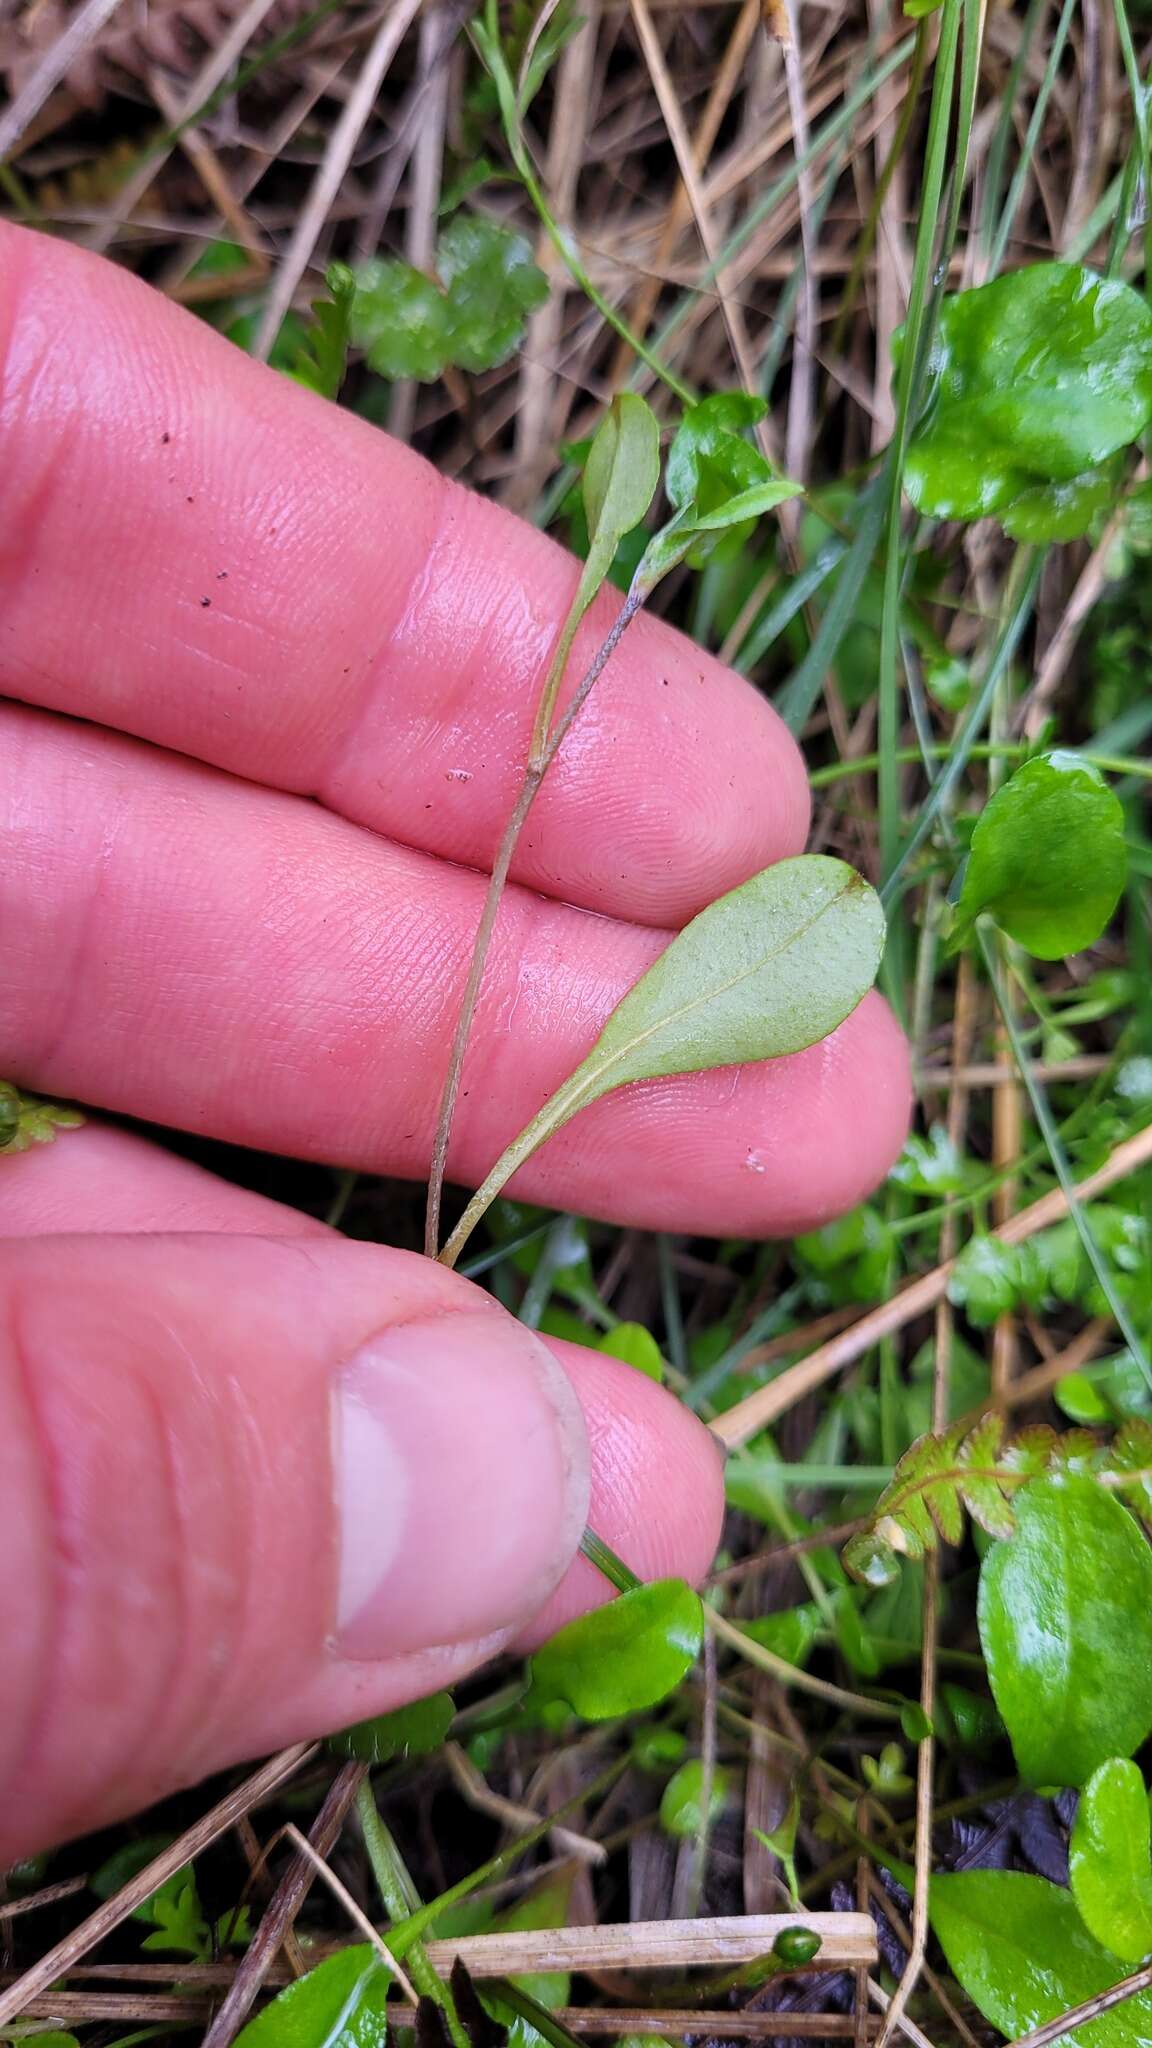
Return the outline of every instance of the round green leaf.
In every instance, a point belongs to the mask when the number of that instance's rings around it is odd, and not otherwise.
[[[284,1990],[241,2030],[234,2048],[385,2048],[387,2033],[386,2002],[391,1976],[370,1944],[356,1944],[329,1957]]]
[[[906,492],[917,509],[937,517],[967,519],[1003,512],[1040,485],[1072,482],[1138,437],[1152,413],[1152,313],[1136,290],[1119,280],[1104,280],[1076,264],[1046,263],[1027,267],[943,300],[929,365],[931,401],[910,442],[904,477]],[[1079,494],[1093,495],[1090,483]]]
[[[702,1833],[705,1823],[703,1800],[704,1784],[704,1766],[700,1759],[691,1759],[678,1769],[665,1788],[660,1807],[660,1823],[666,1832],[677,1838],[695,1839]],[[721,1816],[728,1800],[730,1785],[729,1774],[721,1767],[713,1767],[707,1818],[709,1826]]]
[[[992,1689],[1023,1777],[1033,1785],[1082,1785],[1103,1761],[1132,1753],[1152,1730],[1152,1550],[1128,1513],[1103,1487],[1085,1476],[1036,1480],[1018,1494],[1016,1534],[993,1545],[982,1566],[978,1605],[980,1633]]]
[[[651,1707],[676,1688],[698,1657],[703,1637],[703,1610],[698,1596],[680,1579],[668,1579],[634,1589],[566,1625],[533,1656],[530,1667],[535,1695],[564,1700],[584,1719],[600,1720]]]
[[[1148,1796],[1140,1769],[1130,1761],[1114,1758],[1099,1767],[1087,1783],[1079,1803],[1070,1845],[1070,1883],[1085,1926],[1111,1953],[1134,1964],[1152,1951],[1152,1866]]]
[[[1125,1966],[1105,1950],[1084,1927],[1070,1892],[1041,1878],[1012,1871],[982,1870],[936,1876],[931,1881],[929,1902],[932,1925],[957,1980],[987,2019],[1010,2039],[1024,2035],[1120,1980]],[[1088,2026],[1062,2037],[1062,2048],[1144,2048],[1152,2034],[1152,1995],[1145,1991],[1106,2012]]]
[[[632,1322],[622,1322],[599,1340],[596,1348],[601,1352],[627,1363],[640,1372],[658,1383],[662,1383],[664,1374],[664,1361],[656,1341],[643,1325]]]
[[[989,802],[976,825],[957,908],[956,940],[963,940],[982,911],[990,913],[1005,931],[1041,959],[1058,959],[1094,943],[1114,912],[1125,883],[1127,866],[1122,807],[1097,770],[1074,753],[1060,751],[1038,756],[1024,764]]]

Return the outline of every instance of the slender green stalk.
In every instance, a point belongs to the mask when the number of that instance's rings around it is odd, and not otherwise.
[[[987,934],[978,928],[977,939],[1014,1059],[1058,1181],[1067,1201],[1069,1215],[1119,1331],[1148,1386],[1152,1389],[1152,1361],[1115,1284],[1114,1277],[1102,1253],[1076,1193],[1075,1182],[1060,1135],[1043,1090],[1035,1076]]]
[[[1045,69],[1032,110],[1020,156],[1015,169],[989,254],[989,274],[994,276],[1000,269],[1023,194],[1032,169],[1033,158],[1056,82],[1070,29],[1078,7],[1078,0],[1064,0]]]
[[[944,0],[940,37],[935,66],[908,311],[898,372],[895,433],[885,475],[886,525],[878,687],[879,831],[881,878],[887,881],[897,862],[900,838],[899,778],[896,757],[901,719],[901,694],[898,681],[899,625],[902,573],[901,518],[904,462],[922,391],[933,322],[931,283],[939,212],[948,165],[948,144],[963,0]],[[960,180],[963,166],[958,161],[952,174]],[[940,251],[940,264],[947,264],[949,250]]]
[[[581,1538],[580,1549],[584,1557],[597,1568],[619,1593],[625,1593],[635,1590],[642,1582],[630,1569],[591,1528],[586,1528]]]
[[[1138,60],[1133,41],[1125,0],[1113,0],[1113,9],[1133,110],[1135,125],[1135,136],[1130,160],[1138,167],[1134,191],[1141,188],[1144,193],[1144,283],[1146,294],[1152,285],[1152,226],[1147,213],[1147,184],[1152,165],[1147,102],[1148,87],[1140,77]],[[1117,227],[1128,220],[1128,207],[1118,216]]]
[[[393,1925],[388,1933],[388,1945],[399,1961],[411,1955],[413,1945],[434,1929],[437,1921],[453,1906],[480,1888],[503,1877],[527,1851],[542,1841],[572,1813],[611,1788],[630,1766],[630,1756],[626,1753],[616,1759],[597,1777],[503,1850],[497,1853],[435,1899],[413,1911],[406,1919]]]
[[[393,1836],[380,1815],[369,1782],[366,1778],[356,1794],[356,1807],[371,1868],[386,1912],[391,1922],[407,1922],[420,1903]],[[454,2048],[471,2048],[467,2033],[459,2021],[449,1989],[434,1971],[422,1943],[416,1939],[406,1946],[403,1957],[414,1988],[437,2005],[443,2013]]]
[[[1013,658],[1032,610],[1043,561],[1042,553],[1024,549],[1014,557],[1005,606],[1005,619],[989,661],[987,672],[948,753],[947,762],[920,811],[918,821],[880,892],[886,907],[901,894],[908,868],[946,811],[971,756],[972,750],[989,717],[1000,677]]]
[[[1152,760],[1136,757],[1105,754],[1076,746],[1074,750],[1077,757],[1104,773],[1152,780]],[[875,773],[880,764],[880,755],[873,753],[837,762],[811,772],[809,780],[814,789],[826,788],[857,775]],[[973,743],[966,751],[967,761],[1026,760],[1037,751],[1032,742]],[[918,747],[908,747],[897,751],[896,758],[902,766],[922,762],[924,750]],[[946,761],[952,757],[953,743],[933,743],[927,751],[932,759]]]
[[[995,233],[994,222],[1002,188],[1008,146],[1015,132],[1015,122],[1026,66],[1040,22],[1051,0],[1030,0],[1020,27],[1015,54],[1000,97],[1000,110],[985,160],[979,230],[979,241],[984,250],[989,277],[994,273],[988,259]]]

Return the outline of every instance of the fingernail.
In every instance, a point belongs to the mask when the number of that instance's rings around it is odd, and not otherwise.
[[[524,1623],[547,1599],[575,1554],[587,1516],[589,1458],[582,1414],[569,1383],[546,1345],[523,1325],[495,1310],[449,1314],[388,1329],[367,1343],[345,1366],[334,1385],[333,1436],[340,1544],[335,1647],[349,1659],[372,1661],[437,1646],[462,1643]]]

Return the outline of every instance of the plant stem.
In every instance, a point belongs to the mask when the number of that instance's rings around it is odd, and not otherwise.
[[[583,1533],[580,1544],[580,1551],[621,1594],[635,1590],[642,1582],[631,1570],[610,1548],[594,1530],[589,1527]]]
[[[705,1624],[723,1641],[751,1663],[776,1678],[781,1685],[806,1692],[846,1711],[881,1719],[899,1721],[901,1709],[890,1701],[876,1700],[848,1691],[803,1670],[767,1649],[712,1608],[705,1606]]]
[[[880,754],[875,753],[840,761],[812,772],[809,778],[812,787],[816,789],[828,787],[859,774],[874,773],[880,765]],[[1120,775],[1132,775],[1152,780],[1152,761],[1132,757],[1103,754],[1077,747],[1074,751],[1078,757],[1102,772]],[[987,761],[1000,759],[1024,761],[1037,751],[1031,742],[978,743],[967,749],[967,759]],[[914,764],[922,761],[924,750],[918,747],[898,749],[894,759],[900,764]],[[954,743],[936,743],[926,750],[932,759],[950,760]]]
[[[628,627],[648,593],[647,586],[633,585],[614,623],[553,730],[549,726],[574,636],[567,622],[543,686],[534,724],[531,748],[521,787],[501,838],[484,901],[456,1023],[438,1115],[430,1172],[424,1246],[427,1257],[437,1258],[444,1177],[453,1122],[467,1048],[504,889],[521,832],[547,770]],[[513,1152],[517,1157],[502,1175],[505,1180],[532,1148],[520,1150],[523,1132],[486,1180],[440,1256],[443,1264],[454,1265],[470,1232],[504,1183],[496,1178]],[[546,1107],[551,1110],[563,1090]]]
[[[393,1924],[407,1922],[420,1904],[392,1834],[380,1815],[367,1778],[357,1792],[356,1807],[368,1856],[386,1913]],[[414,1987],[423,1996],[432,2000],[442,2011],[455,2048],[470,2048],[468,2037],[457,2016],[451,1994],[430,1964],[422,1943],[415,1939],[406,1948],[403,1955]]]
[[[546,1838],[568,1815],[609,1789],[630,1766],[630,1757],[626,1754],[617,1758],[597,1777],[516,1840],[440,1895],[411,1913],[406,1920],[391,1927],[389,1945],[396,1956],[402,1959],[410,1955],[412,1948],[448,1909],[479,1888],[502,1877],[525,1852]]]

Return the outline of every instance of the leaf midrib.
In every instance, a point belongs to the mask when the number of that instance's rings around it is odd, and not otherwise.
[[[789,949],[801,940],[848,894],[862,886],[859,877],[854,874],[815,913],[806,923],[793,932],[785,943],[769,952],[753,966],[686,1002],[639,1033],[597,1066],[588,1081],[596,1081],[672,1022],[687,1016],[693,1010],[713,1002],[756,974],[772,961],[783,957]],[[595,1050],[588,1059],[595,1058]]]

